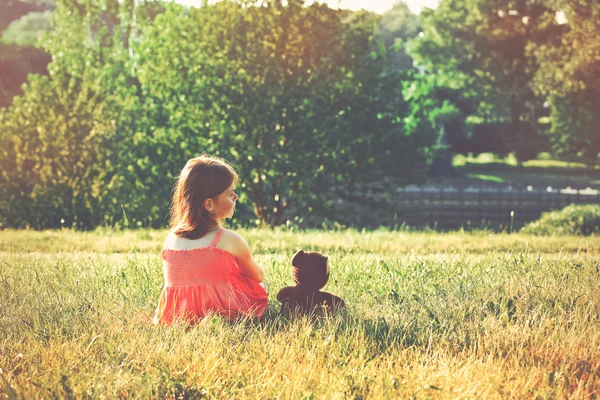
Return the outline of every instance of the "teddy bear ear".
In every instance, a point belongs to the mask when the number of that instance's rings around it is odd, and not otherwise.
[[[295,254],[292,258],[292,265],[296,265],[296,262],[299,261],[302,256],[304,256],[305,253],[304,250],[300,250],[295,253]]]

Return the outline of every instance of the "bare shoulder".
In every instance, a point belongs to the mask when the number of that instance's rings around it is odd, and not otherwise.
[[[237,233],[233,231],[229,230],[225,230],[220,240],[216,246],[220,248],[229,252],[235,256],[242,256],[249,252],[249,247],[247,243],[243,237]]]
[[[177,249],[177,242],[179,238],[171,231],[169,231],[165,240],[165,242],[163,247],[166,249]]]
[[[265,274],[263,268],[255,262],[252,256],[251,251],[247,243],[242,236],[232,231],[226,230],[217,245],[217,247],[224,249],[233,255],[242,274],[259,283],[265,280]]]

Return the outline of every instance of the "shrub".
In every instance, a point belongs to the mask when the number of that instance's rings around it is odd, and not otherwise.
[[[537,235],[562,235],[566,234],[575,235],[588,235],[600,233],[600,205],[576,205],[572,204],[561,210],[552,211],[543,213],[539,219],[528,224],[522,229],[522,232]]]

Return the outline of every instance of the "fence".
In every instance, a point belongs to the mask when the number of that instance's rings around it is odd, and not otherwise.
[[[499,188],[490,187],[480,188],[468,188],[428,186],[422,187],[409,186],[397,189],[393,202],[399,211],[398,220],[402,220],[408,225],[412,226],[435,225],[442,229],[450,229],[466,225],[477,226],[483,225],[495,228],[501,228],[511,226],[511,212],[513,216],[513,228],[520,228],[526,223],[536,219],[545,211],[561,209],[570,204],[600,204],[600,191],[595,189],[572,189],[568,187],[563,189],[545,188],[513,188],[509,187]]]

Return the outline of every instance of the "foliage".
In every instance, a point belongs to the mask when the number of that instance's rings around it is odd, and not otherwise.
[[[92,93],[74,85],[73,90],[53,91],[51,80],[46,77],[36,77],[31,79],[25,90],[25,96],[14,99],[9,119],[5,112],[0,120],[3,135],[1,189],[4,223],[16,226],[30,226],[38,228],[46,226],[60,226],[63,218],[76,214],[83,222],[82,226],[90,225],[88,214],[82,212],[97,207],[95,193],[87,186],[93,176],[90,167],[96,161],[95,154],[98,148],[93,132],[93,109],[96,104]],[[60,113],[54,108],[60,106],[68,109],[70,113]],[[19,132],[19,136],[9,134]]]
[[[537,25],[526,22],[545,12],[544,6],[525,1],[509,2],[490,0],[443,0],[435,10],[425,10],[422,14],[423,35],[408,42],[409,53],[426,73],[441,77],[443,82],[453,82],[454,87],[462,91],[462,96],[476,106],[468,116],[476,117],[487,124],[507,124],[501,139],[509,151],[514,151],[521,160],[534,158],[541,131],[537,121],[542,110],[542,103],[529,86],[536,67],[534,59],[527,56],[525,49],[528,43],[545,34]],[[469,151],[463,147],[462,152]]]
[[[46,30],[50,13],[54,6],[52,0],[46,1],[33,0],[29,1],[8,0],[0,2],[0,108],[10,105],[13,97],[22,93],[20,87],[27,79],[27,74],[45,74],[47,65],[50,60],[50,56],[40,50],[33,47],[37,39],[39,30]]]
[[[393,4],[392,8],[382,14],[379,29],[384,45],[387,50],[387,56],[397,70],[411,70],[414,68],[412,58],[407,54],[403,45],[407,40],[417,36],[420,29],[419,17],[412,12],[405,2],[399,0]]]
[[[598,46],[600,39],[600,3],[594,0],[571,1],[567,0],[550,0],[546,3],[552,12],[546,15],[542,23],[553,26],[553,33],[543,42],[530,44],[529,50],[536,59],[539,65],[535,75],[533,86],[538,92],[548,95],[561,95],[580,92],[587,89],[600,92],[600,80],[598,72],[600,68],[600,50]],[[556,12],[564,16],[564,21],[558,21]]]
[[[121,204],[109,203],[111,189],[117,179],[111,166],[115,159],[112,145],[117,137],[113,119],[116,106],[108,85],[111,69],[118,60],[120,42],[112,40],[122,34],[118,26],[119,6],[115,0],[100,13],[100,6],[76,9],[76,5],[67,0],[59,2],[53,18],[55,26],[43,42],[46,50],[53,55],[48,77],[33,76],[24,88],[24,95],[14,99],[13,104],[0,115],[2,147],[1,201],[6,206],[1,223],[11,226],[29,226],[37,228],[66,225],[87,228],[111,222],[110,218],[122,209]]]
[[[519,162],[534,158],[539,151],[549,149],[544,134],[549,134],[554,153],[568,160],[584,159],[591,171],[600,151],[595,117],[599,96],[594,45],[597,38],[598,5],[590,1],[442,0],[436,10],[424,10],[419,19],[401,1],[381,17],[363,11],[354,13],[296,0],[287,2],[224,1],[190,8],[158,1],[59,0],[53,15],[52,29],[40,43],[52,57],[47,76],[32,76],[24,87],[23,95],[12,100],[29,71],[44,75],[48,55],[30,47],[0,44],[1,89],[0,109],[0,187],[1,225],[6,226],[57,227],[62,225],[91,228],[101,225],[163,226],[166,222],[173,179],[187,159],[204,151],[226,158],[241,172],[242,196],[237,222],[278,225],[291,215],[309,218],[335,215],[337,202],[355,199],[371,182],[381,181],[383,187],[421,181],[436,155],[449,160],[442,152],[515,154]],[[11,0],[0,5],[3,27],[21,24],[56,6],[52,2]],[[3,35],[14,41],[23,30],[12,27]],[[559,24],[556,12],[564,11],[568,24]]]
[[[14,96],[22,94],[21,85],[26,82],[29,74],[36,74],[43,75],[47,74],[46,66],[50,61],[50,56],[42,50],[32,47],[25,47],[9,44],[0,43],[0,71],[3,71],[0,75],[0,107],[6,107],[10,105]]]
[[[544,134],[549,133],[554,153],[572,159],[581,154],[590,169],[596,163],[599,152],[596,136],[586,128],[594,118],[594,100],[599,92],[597,47],[600,6],[592,0],[577,1],[555,0],[544,2],[525,0],[507,2],[502,0],[443,0],[436,9],[422,13],[423,36],[409,41],[408,52],[427,74],[443,76],[460,84],[465,97],[479,105],[474,113],[466,117],[481,120],[474,141],[497,144],[477,151],[514,152],[520,161],[531,159],[539,152],[548,148]],[[548,129],[541,120],[548,119],[548,111],[552,127]],[[480,148],[481,144],[473,143],[461,149],[465,153],[468,147]],[[581,121],[572,119],[570,113],[569,109],[581,117]]]
[[[198,139],[185,146],[220,154],[232,161],[240,171],[245,195],[254,205],[254,213],[261,222],[277,224],[290,206],[309,212],[323,202],[322,197],[331,185],[353,184],[385,170],[388,176],[404,179],[416,179],[403,172],[415,162],[423,159],[419,152],[428,145],[412,144],[413,136],[404,136],[402,122],[398,117],[402,112],[401,83],[399,75],[387,67],[383,47],[375,32],[377,22],[367,13],[350,14],[320,5],[305,6],[300,2],[291,2],[285,8],[276,2],[266,7],[253,6],[245,8],[233,3],[224,2],[193,10],[179,18],[180,10],[172,7],[145,35],[149,40],[140,51],[146,56],[152,48],[152,55],[140,63],[140,74],[151,95],[162,100],[166,109],[173,110],[168,125],[181,131],[186,140]],[[405,158],[391,152],[391,148],[406,148]]]
[[[462,152],[469,151],[468,143],[471,133],[469,127],[466,123],[467,116],[473,112],[475,107],[470,100],[463,95],[461,87],[453,80],[445,76],[432,75],[413,72],[411,76],[411,84],[405,87],[404,96],[410,107],[410,113],[405,120],[406,129],[410,132],[417,133],[422,137],[429,135],[435,140],[440,150],[448,150],[452,152]]]
[[[404,130],[402,116],[407,107],[402,98],[402,75],[391,68],[377,30],[378,20],[367,13],[338,12],[323,5],[304,6],[302,2],[260,4],[225,2],[188,9],[175,4],[157,6],[156,2],[85,1],[61,0],[54,15],[54,28],[43,45],[53,56],[49,79],[33,79],[24,96],[2,115],[3,141],[20,156],[14,161],[5,152],[3,177],[4,203],[10,206],[4,225],[59,226],[59,221],[84,227],[127,222],[157,226],[164,226],[173,179],[187,159],[203,151],[225,157],[241,172],[244,198],[254,205],[254,215],[260,223],[277,224],[291,205],[298,212],[315,212],[334,191],[380,177],[406,182],[422,178],[412,165],[428,163],[430,138]]]
[[[549,131],[555,153],[569,159],[582,158],[586,163],[589,170],[596,165],[600,151],[600,136],[597,131],[597,112],[600,95],[600,80],[597,75],[600,70],[600,55],[597,44],[600,39],[600,4],[590,0],[575,2],[560,0],[548,2],[553,11],[561,13],[565,20],[560,23],[550,15],[545,22],[556,26],[555,33],[544,42],[530,44],[529,51],[536,59],[539,64],[532,86],[537,91],[550,97],[551,127]]]
[[[0,3],[0,32],[1,32],[14,21],[15,21],[31,12],[38,12],[50,9],[52,8],[52,2],[36,1],[5,0]]]
[[[600,107],[600,92],[591,89],[560,96],[554,96],[550,97],[551,119],[550,135],[555,153],[572,160],[576,156],[584,160],[588,171],[596,166],[600,152],[600,135],[597,130],[600,123],[600,116],[597,111]]]
[[[21,46],[35,46],[41,33],[49,30],[52,11],[48,10],[41,12],[32,12],[11,23],[2,34],[1,40],[3,43],[14,44]]]
[[[600,233],[600,205],[570,205],[561,210],[543,213],[539,220],[527,224],[521,231],[524,233],[539,235],[591,235]]]

